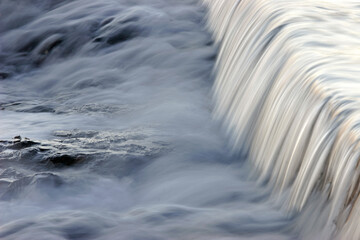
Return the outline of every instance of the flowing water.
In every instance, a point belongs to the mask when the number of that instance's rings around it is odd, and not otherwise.
[[[359,239],[360,233],[356,226],[359,221],[358,148],[358,109],[357,78],[359,74],[360,38],[357,30],[360,20],[360,4],[331,1],[249,0],[94,0],[0,0],[0,239],[12,240],[109,239],[139,240],[266,239]]]
[[[311,239],[360,239],[359,185],[360,123],[359,109],[360,69],[360,4],[355,1],[323,1],[231,0],[227,1],[215,0],[205,1],[209,8],[209,26],[214,32],[216,41],[221,43],[216,67],[218,71],[214,87],[215,105],[214,115],[223,122],[223,126],[231,140],[233,150],[247,157],[255,168],[254,175],[259,176],[259,182],[274,187],[273,198],[278,200],[283,204],[283,208],[293,214],[300,212],[295,227],[300,230],[300,238]]]
[[[211,88],[214,82],[211,73],[217,53],[211,37],[205,28],[205,8],[194,0],[97,0],[49,1],[35,0],[2,0],[0,4],[1,82],[0,141],[0,239],[44,239],[127,239],[141,240],[166,239],[288,239],[294,236],[288,225],[290,221],[268,198],[268,191],[247,179],[249,169],[241,158],[233,156],[216,124],[211,119]]]

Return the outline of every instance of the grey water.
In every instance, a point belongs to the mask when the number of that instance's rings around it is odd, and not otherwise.
[[[269,188],[259,185],[249,177],[250,168],[243,157],[232,154],[218,125],[211,117],[212,105],[213,68],[217,53],[210,34],[205,27],[207,9],[196,0],[45,0],[1,0],[0,8],[0,239],[35,239],[39,240],[82,239],[132,239],[136,240],[177,239],[296,239],[291,218],[269,199]]]

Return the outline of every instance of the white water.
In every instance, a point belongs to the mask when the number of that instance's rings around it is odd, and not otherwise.
[[[213,84],[211,73],[216,55],[216,50],[204,25],[206,9],[193,0],[0,0],[0,141],[0,157],[0,239],[11,240],[84,240],[101,239],[114,240],[229,239],[294,239],[298,232],[291,227],[292,221],[269,198],[268,190],[248,180],[249,169],[243,158],[231,155],[221,132],[211,118],[211,88]],[[21,134],[23,141],[11,140]],[[29,137],[35,143],[23,138]]]
[[[214,38],[219,45],[219,52],[216,64],[216,81],[213,88],[215,107],[214,114],[215,118],[222,121],[223,126],[231,140],[233,150],[248,157],[255,169],[254,175],[259,177],[259,181],[273,187],[273,199],[286,198],[282,206],[291,213],[300,213],[296,223],[303,239],[360,239],[360,218],[359,179],[360,93],[360,4],[355,1],[341,1],[237,0],[203,0],[209,10],[208,26],[214,33]]]
[[[0,239],[31,239],[139,239],[143,240],[196,239],[360,239],[360,230],[356,227],[360,217],[358,160],[359,156],[359,85],[360,67],[359,4],[346,1],[236,0],[204,0],[206,9],[193,0],[46,0],[1,0],[0,8]],[[211,120],[211,111],[230,139],[231,151],[216,122]],[[204,27],[206,19],[218,48],[213,46],[210,35]],[[24,137],[21,142],[12,138],[17,135]],[[211,104],[212,87],[215,109]],[[213,84],[212,68],[216,78]]]

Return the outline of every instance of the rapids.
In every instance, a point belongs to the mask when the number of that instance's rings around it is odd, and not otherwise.
[[[360,6],[356,1],[310,0],[41,0],[1,0],[0,5],[0,239],[11,240],[173,240],[224,240],[360,239],[359,165],[360,101],[359,95],[360,57]]]
[[[0,239],[12,240],[109,239],[157,240],[184,239],[293,239],[296,233],[290,225],[292,220],[269,199],[269,191],[248,178],[249,167],[244,158],[232,154],[216,122],[212,121],[211,89],[213,84],[212,72],[217,50],[205,26],[206,8],[193,0],[70,0],[66,1],[46,0],[1,0],[0,5],[0,204]]]

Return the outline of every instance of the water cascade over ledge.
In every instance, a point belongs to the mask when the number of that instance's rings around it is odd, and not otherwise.
[[[283,206],[291,213],[300,213],[298,220],[305,229],[323,239],[335,238],[344,239],[360,239],[360,201],[359,197],[360,185],[359,150],[360,122],[360,32],[360,5],[352,2],[319,1],[237,0],[203,0],[204,4],[208,7],[208,26],[213,32],[213,37],[219,45],[219,52],[216,64],[216,81],[213,88],[215,105],[214,113],[215,119],[220,120],[230,139],[234,151],[247,156],[254,166],[261,182],[273,187],[275,199],[285,195],[286,200]]]

